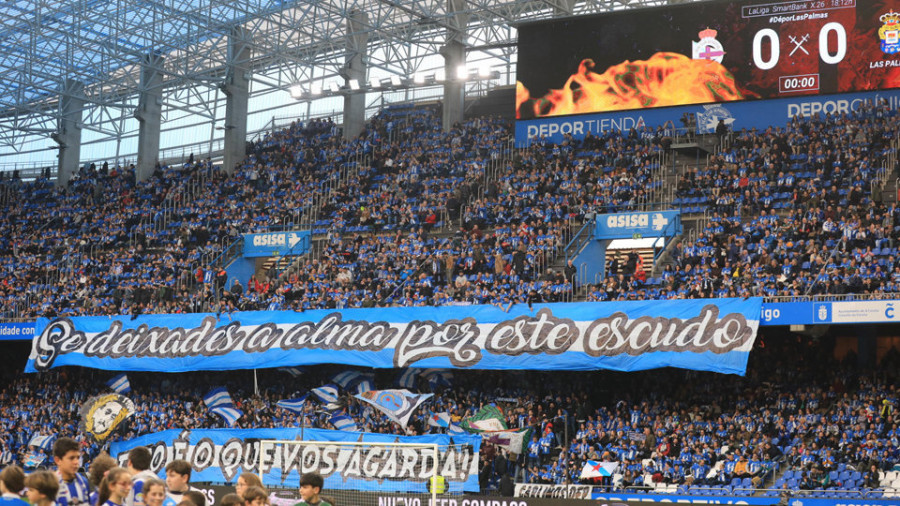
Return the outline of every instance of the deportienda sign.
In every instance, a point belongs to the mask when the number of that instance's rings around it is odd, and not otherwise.
[[[389,368],[405,367],[538,370],[584,370],[595,369],[640,370],[667,366],[743,374],[759,325],[761,298],[731,299],[545,304],[532,311],[524,304],[515,305],[508,313],[491,306],[292,312],[248,312],[219,317],[207,314],[128,317],[110,319],[102,317],[39,319],[26,372],[36,372],[66,364],[115,370],[185,371],[275,367],[329,363]]]
[[[438,445],[437,470],[448,481],[451,491],[478,491],[478,468],[481,437],[472,435],[451,436],[447,435],[403,436],[356,433],[318,429],[244,429],[169,430],[147,435],[125,442],[112,443],[109,453],[123,465],[127,464],[128,452],[139,445],[151,450],[151,470],[163,477],[166,465],[176,459],[186,460],[193,467],[191,482],[233,482],[244,472],[259,474],[261,465],[266,486],[298,488],[300,474],[316,471],[324,477],[326,489],[342,488],[347,480],[370,482],[372,487],[383,491],[425,492],[427,481],[435,469],[434,448],[416,446],[342,445],[337,443],[375,442]],[[260,443],[272,440],[293,440],[299,443],[285,444]]]

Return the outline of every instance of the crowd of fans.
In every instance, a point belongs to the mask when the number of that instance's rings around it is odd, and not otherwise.
[[[852,353],[840,362],[833,358],[832,344],[785,334],[763,340],[752,354],[746,378],[697,371],[661,370],[636,373],[596,372],[553,372],[522,374],[488,371],[443,372],[437,379],[421,370],[413,390],[436,395],[414,413],[405,429],[352,396],[355,385],[347,385],[337,403],[329,404],[310,394],[301,414],[280,408],[277,401],[296,398],[331,381],[344,370],[335,366],[316,367],[295,378],[282,370],[259,371],[255,391],[252,371],[200,372],[171,375],[128,373],[137,412],[114,437],[126,439],[167,429],[227,427],[227,423],[201,402],[212,387],[225,386],[243,414],[236,427],[330,427],[333,416],[351,416],[360,431],[412,435],[449,431],[429,423],[432,415],[445,413],[457,424],[490,403],[500,407],[510,428],[533,428],[534,441],[517,454],[484,442],[480,479],[483,489],[495,488],[506,474],[528,483],[586,483],[613,489],[643,491],[665,485],[680,485],[686,493],[750,494],[752,489],[768,489],[775,496],[778,488],[845,491],[883,488],[879,480],[900,463],[900,432],[895,412],[900,396],[897,386],[900,356],[896,348],[883,357],[877,370],[860,370]],[[89,459],[103,448],[79,430],[80,407],[89,397],[106,389],[109,373],[72,367],[29,376],[5,367],[0,395],[0,442],[6,462],[40,466],[32,442],[36,436],[72,437],[81,442]],[[619,463],[614,478],[581,480],[582,469],[587,460]],[[404,370],[373,371],[375,388],[393,388]]]

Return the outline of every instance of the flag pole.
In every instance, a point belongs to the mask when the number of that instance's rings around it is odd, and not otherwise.
[[[256,369],[253,370],[254,382],[254,391],[256,396],[259,396],[258,384],[257,371]]]

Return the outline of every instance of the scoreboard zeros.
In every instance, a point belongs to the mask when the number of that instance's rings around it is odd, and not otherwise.
[[[809,74],[807,75],[783,76],[779,77],[779,93],[787,93],[809,91],[815,91],[819,89],[819,74]]]

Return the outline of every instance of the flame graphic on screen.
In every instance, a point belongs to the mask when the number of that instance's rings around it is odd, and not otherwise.
[[[562,89],[551,90],[543,97],[532,99],[528,90],[521,82],[517,82],[516,99],[517,118],[522,118],[524,105],[524,117],[539,117],[668,106],[740,100],[748,96],[738,86],[733,77],[724,66],[712,60],[694,60],[678,53],[660,52],[645,61],[624,62],[609,68],[602,74],[593,72],[594,62],[588,58],[582,61],[577,72],[569,77]]]

